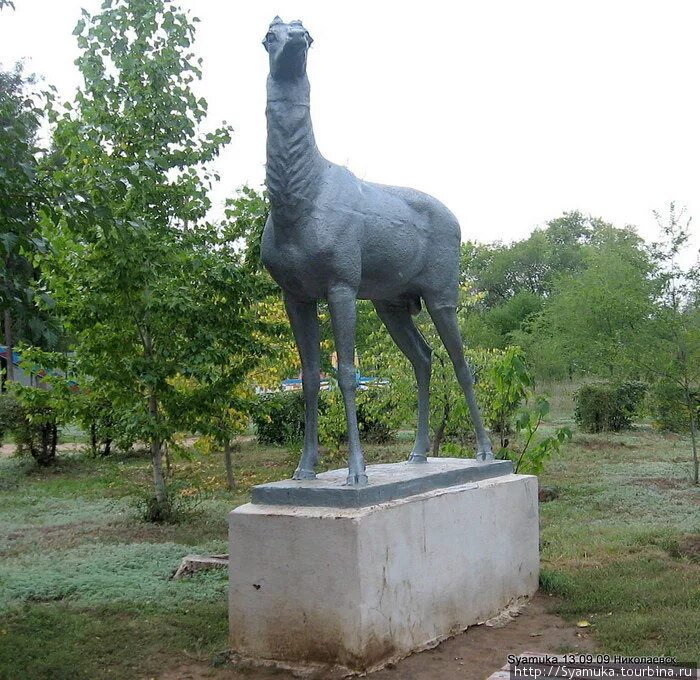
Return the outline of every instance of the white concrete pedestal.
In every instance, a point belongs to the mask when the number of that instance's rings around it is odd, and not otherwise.
[[[539,564],[538,490],[536,477],[508,474],[495,478],[443,488],[384,503],[357,508],[303,507],[284,505],[246,504],[230,513],[230,641],[232,650],[245,658],[295,664],[326,664],[358,671],[370,670],[432,645],[496,614],[514,598],[534,593],[538,586]]]

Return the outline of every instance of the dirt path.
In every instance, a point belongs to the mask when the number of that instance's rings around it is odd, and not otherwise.
[[[58,453],[64,453],[68,452],[71,453],[79,451],[86,448],[86,444],[72,443],[59,443],[56,448]],[[16,454],[16,446],[12,443],[8,443],[0,446],[0,457],[10,457]]]
[[[464,633],[444,642],[434,649],[410,656],[393,666],[366,676],[372,680],[483,680],[503,666],[509,653],[535,652],[554,653],[595,650],[595,643],[585,631],[575,628],[558,617],[547,613],[546,596],[538,594],[524,609],[518,618],[502,628],[479,626],[471,628]],[[247,670],[228,667],[215,669],[203,664],[188,663],[168,670],[157,676],[161,680],[201,680],[205,678],[213,680],[291,680],[292,674],[272,669]],[[333,677],[326,673],[319,673],[309,676],[316,680]]]

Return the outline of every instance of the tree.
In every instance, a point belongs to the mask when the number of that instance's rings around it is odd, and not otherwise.
[[[22,351],[22,367],[26,374],[32,373],[40,377],[41,382],[40,386],[28,386],[14,383],[8,396],[16,399],[18,407],[13,427],[14,437],[19,452],[28,452],[39,466],[48,466],[54,463],[60,427],[69,420],[72,401],[71,395],[76,385],[68,378],[68,358],[64,353],[48,352],[36,348],[26,347]]]
[[[259,246],[248,230],[257,226],[255,220],[251,223],[245,219],[245,212],[259,196],[246,188],[239,198],[229,203],[229,218],[219,230],[212,229],[207,225],[190,232],[192,255],[197,261],[197,291],[200,301],[189,320],[188,338],[202,337],[203,342],[195,350],[196,363],[190,364],[173,384],[177,389],[166,404],[171,419],[187,426],[189,430],[211,438],[224,452],[228,488],[233,488],[235,483],[232,460],[234,437],[246,430],[254,401],[253,372],[270,353],[277,325],[270,322],[264,310],[264,301],[269,292],[267,280],[262,276],[256,261],[248,256]]]
[[[277,387],[281,380],[300,370],[299,358],[279,287],[263,266],[260,255],[262,232],[269,213],[269,201],[265,192],[258,192],[249,187],[243,187],[234,198],[227,200],[223,229],[241,253],[242,265],[255,290],[254,300],[256,317],[261,325],[257,332],[265,332],[266,351],[249,376],[249,381],[258,387],[269,388]]]
[[[685,213],[685,209],[678,209],[672,201],[665,219],[658,211],[654,213],[662,237],[661,241],[653,245],[653,257],[657,266],[656,279],[658,290],[653,318],[647,333],[635,344],[636,354],[640,367],[647,370],[651,376],[668,384],[672,389],[665,390],[664,397],[671,402],[668,406],[677,411],[685,421],[691,437],[694,485],[699,483],[700,462],[698,458],[697,429],[700,394],[700,268],[697,262],[692,266],[683,266],[683,255],[689,244],[691,220]]]
[[[573,276],[584,268],[585,254],[595,243],[601,233],[606,233],[613,227],[601,219],[584,215],[576,210],[551,220],[542,228],[536,228],[528,238],[507,245],[499,243],[489,244],[464,243],[462,247],[462,268],[465,281],[478,296],[478,303],[470,310],[471,322],[479,342],[486,346],[497,346],[503,348],[510,344],[522,344],[522,339],[519,335],[536,316],[562,276]]]
[[[531,290],[523,289],[502,303],[484,312],[482,316],[487,327],[491,328],[495,334],[498,344],[502,345],[511,341],[515,333],[520,330],[527,321],[535,316],[543,307],[545,299]]]
[[[583,253],[583,269],[558,279],[541,312],[530,326],[527,333],[517,336],[527,349],[533,346],[540,363],[548,361],[565,362],[570,374],[600,375],[609,378],[626,377],[634,366],[635,339],[646,330],[652,312],[655,286],[651,278],[653,264],[642,240],[629,230],[621,230],[610,227],[599,231]]]
[[[23,329],[23,336],[31,335],[38,345],[44,339],[53,340],[48,326],[43,323],[35,304],[38,296],[46,295],[39,283],[34,264],[35,257],[47,250],[47,243],[39,233],[38,210],[44,199],[43,179],[38,169],[40,151],[36,143],[37,132],[42,120],[42,114],[33,91],[34,79],[23,74],[22,65],[18,64],[13,71],[0,73],[0,304],[6,349],[6,378],[10,381],[14,380],[12,358],[18,330]]]
[[[549,221],[544,228],[536,228],[528,238],[506,245],[500,243],[488,244],[464,243],[462,249],[462,265],[465,278],[471,282],[476,292],[482,294],[482,306],[486,309],[491,309],[517,295],[527,292],[538,297],[546,297],[551,291],[558,277],[563,274],[569,274],[582,268],[584,247],[590,243],[597,233],[611,226],[602,220],[573,211]]]
[[[217,176],[207,168],[230,138],[231,128],[224,126],[202,135],[199,131],[206,112],[206,101],[194,95],[191,84],[201,77],[200,63],[191,52],[194,24],[168,0],[105,0],[100,13],[92,16],[84,10],[74,32],[82,53],[76,62],[84,79],[73,106],[67,103],[63,112],[51,110],[54,127],[53,179],[57,188],[51,208],[45,212],[45,228],[57,248],[47,273],[64,320],[74,341],[79,372],[92,378],[120,416],[120,423],[134,439],[150,443],[156,507],[166,507],[167,493],[162,466],[163,445],[172,439],[179,425],[171,418],[177,398],[177,378],[184,375],[206,382],[214,364],[246,343],[225,347],[217,328],[224,325],[227,335],[245,337],[247,326],[240,322],[246,291],[235,261],[218,264],[216,277],[230,276],[226,310],[213,297],[208,271],[218,247],[204,218],[211,205],[206,193]]]

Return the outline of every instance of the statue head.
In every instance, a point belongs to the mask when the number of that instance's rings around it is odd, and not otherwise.
[[[278,15],[270,25],[268,32],[263,41],[263,45],[269,54],[270,74],[275,80],[291,80],[303,76],[306,71],[306,59],[308,50],[313,41],[309,33],[303,26],[300,20],[296,20],[286,24]]]

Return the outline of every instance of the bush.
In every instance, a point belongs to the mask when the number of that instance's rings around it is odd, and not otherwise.
[[[379,444],[385,444],[394,440],[396,429],[396,424],[393,417],[395,406],[391,400],[388,391],[380,387],[357,391],[357,410],[358,424],[361,438],[368,443]]]
[[[305,412],[303,393],[299,390],[261,395],[254,410],[253,419],[260,443],[294,447],[304,440]],[[371,388],[366,390],[358,390],[356,395],[358,426],[362,440],[373,443],[385,443],[393,439],[395,428],[393,421],[394,410],[388,391],[381,388]],[[319,400],[319,426],[320,440],[324,445],[337,449],[347,438],[344,404],[339,388],[326,392],[321,392]]]
[[[654,429],[680,433],[688,432],[690,419],[683,389],[673,381],[661,380],[653,385],[648,396],[648,407],[653,419]],[[695,405],[697,415],[700,419],[700,389],[696,388],[691,391],[691,398]]]
[[[637,380],[627,380],[617,384],[617,388],[620,401],[624,408],[632,415],[639,415],[642,406],[644,402],[644,398],[648,390],[648,386],[645,382]]]
[[[15,432],[23,421],[24,417],[24,409],[14,394],[10,393],[0,394],[0,443],[7,434]]]
[[[522,349],[515,346],[510,346],[505,349],[473,349],[466,353],[475,377],[475,393],[486,428],[499,435],[501,447],[506,446],[508,435],[512,432],[516,416],[533,385],[533,379],[529,372]],[[433,377],[431,385],[431,428],[433,432],[433,450],[437,451],[434,442],[452,444],[444,451],[450,455],[463,455],[456,453],[465,448],[473,449],[476,444],[476,438],[468,407],[463,392],[456,379],[452,364],[442,349],[434,350]],[[410,400],[410,407],[404,409],[412,420],[415,416],[415,384],[406,366],[402,364],[399,370],[404,371],[403,375],[395,373],[391,376],[392,387],[397,399]]]
[[[58,426],[55,409],[47,405],[25,408],[25,416],[14,432],[16,444],[20,453],[28,452],[34,459],[38,465],[45,466],[51,465],[55,461],[58,438]]]
[[[202,500],[201,495],[188,495],[184,493],[184,483],[171,482],[167,488],[164,498],[159,501],[152,492],[142,495],[137,495],[134,504],[138,517],[144,522],[160,524],[177,524],[191,519],[198,514]]]
[[[294,445],[302,441],[304,435],[305,413],[303,393],[299,391],[291,391],[265,394],[259,396],[252,418],[256,428],[258,441],[263,444],[284,445]]]
[[[393,440],[396,428],[396,410],[391,398],[390,391],[382,387],[372,387],[368,389],[358,390],[356,394],[356,410],[359,430],[361,439],[366,442],[378,444],[388,443]],[[322,393],[321,398],[323,405],[319,420],[319,434],[321,443],[331,449],[337,450],[341,445],[347,442],[347,430],[344,404],[340,390],[336,388],[330,391]]]
[[[29,453],[39,465],[46,466],[51,464],[55,460],[58,432],[57,413],[51,406],[46,398],[46,391],[38,388],[16,387],[16,393],[3,394],[0,401],[0,431],[4,437],[5,432],[12,433],[19,453]]]
[[[647,388],[644,383],[637,381],[626,381],[619,383],[592,383],[581,386],[575,395],[575,420],[581,429],[587,432],[619,431],[631,427],[633,417],[638,411]]]
[[[499,434],[502,447],[506,445],[508,435],[512,432],[514,419],[518,409],[525,400],[534,386],[534,380],[527,367],[523,350],[516,346],[509,346],[500,354],[494,355],[486,373],[486,379],[490,389],[482,390],[490,395],[484,413],[484,417],[487,427],[493,432]]]
[[[9,384],[9,393],[17,402],[12,430],[19,453],[29,452],[39,465],[44,466],[52,464],[55,460],[59,429],[65,423],[71,420],[71,406],[75,399],[75,383],[68,378],[68,359],[66,354],[55,352],[47,352],[35,347],[23,347],[21,367],[27,373],[34,373],[40,380],[40,386],[27,386],[14,381]]]
[[[113,402],[92,389],[91,384],[82,384],[80,389],[71,397],[71,415],[73,420],[77,422],[82,429],[89,434],[91,451],[93,456],[106,456],[110,455],[115,445],[120,451],[128,451],[132,449],[135,439],[133,435],[120,419],[119,414]]]

